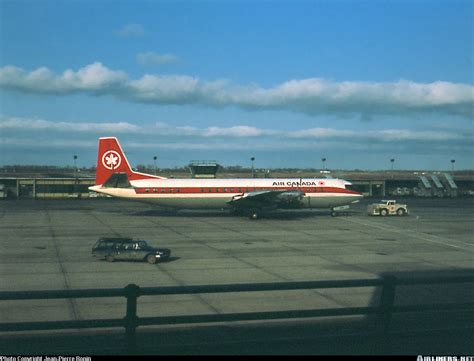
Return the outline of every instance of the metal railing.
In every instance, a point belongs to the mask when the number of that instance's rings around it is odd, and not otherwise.
[[[0,322],[0,332],[45,330],[124,327],[130,350],[135,349],[136,341],[135,337],[137,327],[148,325],[161,325],[207,323],[238,321],[245,321],[308,318],[334,316],[376,315],[376,332],[387,341],[389,336],[391,319],[394,313],[407,312],[446,310],[457,310],[474,309],[474,302],[431,304],[422,304],[399,306],[394,305],[397,285],[420,285],[461,283],[474,282],[474,275],[468,275],[406,279],[399,279],[391,275],[375,279],[313,281],[274,283],[231,284],[217,285],[179,286],[157,287],[140,287],[134,284],[130,284],[123,289],[90,289],[68,290],[34,291],[12,291],[0,292],[0,300],[66,299],[77,298],[127,297],[125,318],[117,319],[73,320],[65,321],[30,322]],[[315,309],[219,314],[173,316],[137,317],[137,299],[141,296],[200,294],[241,292],[252,292],[317,289],[344,288],[353,288],[356,287],[381,287],[380,303],[376,306]]]

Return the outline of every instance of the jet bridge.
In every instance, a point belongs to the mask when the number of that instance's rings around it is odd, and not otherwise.
[[[433,195],[438,196],[436,197],[441,197],[445,196],[446,191],[443,185],[440,181],[438,177],[436,175],[432,174],[430,176],[435,186],[435,189],[433,189]]]
[[[458,187],[454,181],[453,177],[448,173],[444,173],[444,176],[447,182],[451,189],[456,190],[458,189]]]
[[[423,193],[421,194],[424,196],[431,196],[432,194],[432,187],[427,177],[425,176],[420,176],[419,178],[421,182],[422,186]]]
[[[444,189],[443,185],[440,181],[438,177],[435,175],[431,175],[431,179],[432,179],[437,189],[438,188],[440,190]]]
[[[451,197],[456,197],[458,194],[458,187],[453,178],[449,173],[444,173],[444,179],[448,186],[448,191]]]
[[[420,179],[424,188],[429,189],[431,189],[432,188],[430,183],[427,177],[423,176],[420,176]]]

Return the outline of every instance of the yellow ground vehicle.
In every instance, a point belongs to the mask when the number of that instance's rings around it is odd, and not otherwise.
[[[376,215],[384,216],[391,215],[396,215],[401,216],[408,215],[409,213],[408,209],[406,204],[399,204],[394,200],[383,200],[379,203],[374,203],[368,206],[367,210],[369,215],[375,216]]]

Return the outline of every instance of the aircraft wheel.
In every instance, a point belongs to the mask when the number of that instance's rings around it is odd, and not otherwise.
[[[256,220],[260,218],[260,213],[256,210],[254,209],[249,212],[249,218],[252,220]]]

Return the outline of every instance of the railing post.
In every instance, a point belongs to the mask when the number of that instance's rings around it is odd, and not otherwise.
[[[138,321],[137,312],[137,299],[140,294],[140,288],[135,284],[130,284],[125,287],[125,292],[127,300],[125,322],[125,329],[128,348],[130,353],[135,353],[136,349],[136,330]]]
[[[396,277],[392,275],[388,275],[383,277],[383,285],[379,308],[379,310],[377,315],[378,331],[381,336],[381,345],[385,352],[390,351],[391,342],[390,341],[390,326],[395,298],[395,294],[397,281]]]

